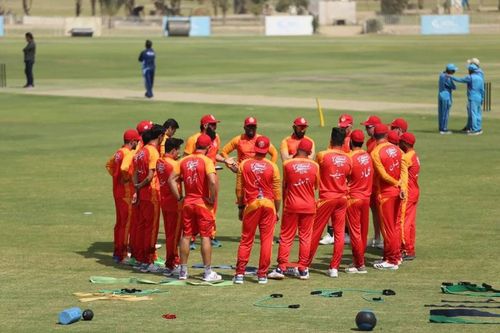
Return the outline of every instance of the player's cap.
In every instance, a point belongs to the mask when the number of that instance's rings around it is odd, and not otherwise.
[[[404,119],[400,118],[397,118],[393,120],[390,125],[393,128],[399,128],[403,130],[403,132],[406,132],[408,128],[408,124],[407,123]]]
[[[416,140],[416,139],[413,133],[410,132],[406,132],[402,134],[400,138],[400,141],[404,142],[412,146],[415,144]]]
[[[153,126],[153,122],[148,120],[144,120],[140,122],[139,122],[136,127],[137,132],[142,135],[142,133],[152,128]]]
[[[381,120],[378,116],[372,115],[368,117],[366,121],[361,123],[361,125],[368,126],[374,126],[383,122]]]
[[[476,64],[472,63],[470,65],[469,63],[468,70],[471,71],[475,71],[479,69],[479,68]]]
[[[353,131],[352,131],[350,135],[351,140],[355,142],[362,143],[364,142],[364,134],[362,130],[357,129]]]
[[[446,69],[446,71],[457,71],[458,69],[458,68],[455,64],[449,63],[451,64],[447,64]]]
[[[294,120],[293,124],[297,126],[308,126],[308,124],[306,119],[302,117],[299,117]]]
[[[196,142],[196,146],[201,148],[205,148],[209,147],[212,143],[212,139],[206,134],[202,134],[197,138]]]
[[[475,65],[480,66],[480,62],[478,58],[470,58],[472,59],[468,59],[467,62],[469,64],[477,64]]]
[[[244,121],[244,126],[257,126],[257,119],[254,117],[247,117]]]
[[[200,123],[202,125],[211,124],[220,122],[220,120],[217,120],[214,115],[208,114],[209,115],[205,115],[201,118]]]
[[[129,142],[135,140],[140,140],[141,138],[137,130],[133,129],[129,129],[124,132],[123,137],[124,141]]]
[[[260,136],[256,139],[255,144],[255,152],[258,153],[263,154],[267,154],[268,150],[269,150],[270,142],[269,138],[265,136]]]
[[[339,118],[338,123],[338,127],[343,128],[347,127],[353,124],[353,118],[351,115],[347,114],[342,114]]]
[[[297,149],[306,152],[308,155],[311,154],[313,148],[313,144],[312,141],[307,139],[303,138],[300,142]]]
[[[375,125],[374,132],[374,134],[378,135],[381,134],[387,134],[389,130],[388,126],[384,124],[380,123],[380,124]]]
[[[400,139],[398,131],[394,130],[390,130],[388,133],[387,140],[391,143],[397,145],[399,144]]]

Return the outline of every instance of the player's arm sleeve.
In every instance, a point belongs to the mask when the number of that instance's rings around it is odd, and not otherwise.
[[[409,175],[408,171],[412,164],[411,159],[411,155],[410,157],[408,154],[404,154],[402,160],[400,176],[400,186],[402,190],[407,194]]]
[[[280,150],[282,161],[285,161],[290,158],[288,151],[288,147],[287,140],[285,139],[283,139],[280,146]]]
[[[114,175],[115,165],[115,155],[113,155],[107,162],[105,166],[109,174],[112,176]]]
[[[373,164],[374,168],[380,177],[382,179],[386,182],[392,185],[397,186],[399,185],[399,181],[395,179],[387,173],[381,161],[377,150],[372,156]]]
[[[469,76],[467,76],[463,78],[458,78],[451,76],[453,77],[451,77],[453,81],[461,83],[469,83],[471,80],[470,74]]]
[[[273,163],[273,191],[275,200],[281,201],[281,183],[279,170],[276,164]]]
[[[205,169],[206,175],[212,174],[216,174],[215,165],[212,160],[211,160],[207,157],[205,160]]]
[[[122,161],[120,166],[120,170],[122,174],[122,177],[127,180],[130,180],[132,176],[131,171],[131,166],[133,159],[134,154],[133,152],[129,152],[129,153],[125,155]]]
[[[317,163],[315,164],[317,169],[316,170],[316,176],[315,185],[315,189],[318,189],[319,188],[320,180],[320,171],[319,166]]]
[[[227,143],[222,149],[221,154],[224,158],[228,158],[230,153],[236,149],[239,141],[239,136],[236,136]]]
[[[156,166],[159,159],[159,153],[155,152],[157,153],[151,154],[148,168],[151,170],[156,170]]]
[[[141,62],[144,60],[144,51],[143,51],[139,54],[138,61]]]
[[[235,188],[236,196],[236,203],[239,205],[243,205],[243,187],[242,174],[244,163],[245,162],[241,163],[238,169],[236,181],[236,190]]]
[[[181,188],[179,183],[180,173],[180,163],[176,163],[173,167],[173,170],[168,179],[169,188],[176,198],[178,201],[181,197]]]
[[[194,141],[191,137],[187,140],[184,151],[184,155],[189,155],[194,153],[196,149],[195,144],[196,144],[195,139]]]
[[[269,154],[271,157],[270,161],[271,160],[274,163],[276,163],[278,159],[278,152],[276,148],[272,143],[269,148]]]

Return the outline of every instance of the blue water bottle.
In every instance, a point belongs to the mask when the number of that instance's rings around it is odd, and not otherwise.
[[[63,310],[59,315],[59,323],[63,325],[67,325],[71,324],[80,320],[82,315],[82,310],[78,307],[74,307]]]

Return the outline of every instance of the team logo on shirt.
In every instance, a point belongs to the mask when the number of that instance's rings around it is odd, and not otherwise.
[[[311,166],[309,163],[298,163],[293,165],[293,169],[296,173],[300,174],[304,174],[308,172],[310,170]]]
[[[357,161],[358,161],[360,165],[368,165],[370,161],[370,158],[368,154],[363,154],[357,157]]]
[[[396,157],[397,155],[397,149],[394,147],[389,147],[386,151],[387,155],[392,158]]]
[[[134,157],[134,161],[136,162],[140,160],[143,160],[145,156],[144,150],[143,152],[142,150],[138,152]]]
[[[346,156],[336,155],[337,156],[333,156],[331,160],[333,164],[337,167],[343,167],[347,162],[347,158]]]
[[[114,159],[115,163],[119,162],[121,159],[121,155],[117,152],[116,154],[115,152]]]
[[[188,171],[195,171],[197,169],[198,165],[198,160],[190,160],[192,161],[188,161],[186,165]]]
[[[157,163],[157,172],[160,173],[164,173],[165,171],[165,167],[163,163]]]
[[[251,171],[255,174],[263,174],[266,168],[266,164],[264,163],[254,162],[256,163],[251,163]]]

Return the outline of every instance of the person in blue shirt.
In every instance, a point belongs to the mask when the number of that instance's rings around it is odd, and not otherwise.
[[[150,40],[146,40],[145,45],[146,49],[141,52],[139,56],[138,61],[142,63],[142,74],[144,79],[145,85],[146,90],[145,97],[149,98],[153,98],[153,88],[155,72],[155,53],[152,47],[152,43]]]
[[[452,77],[453,81],[467,84],[467,94],[468,102],[467,106],[468,118],[466,128],[466,133],[469,135],[478,135],[482,134],[482,105],[484,98],[484,79],[482,73],[478,72],[479,67],[472,62],[468,67],[469,74],[463,78],[458,78]]]
[[[448,130],[448,124],[449,114],[452,104],[452,91],[456,89],[455,84],[452,79],[452,76],[458,68],[453,64],[448,64],[443,72],[439,75],[439,83],[438,106],[438,118],[439,130],[440,134],[451,134],[452,132]]]

